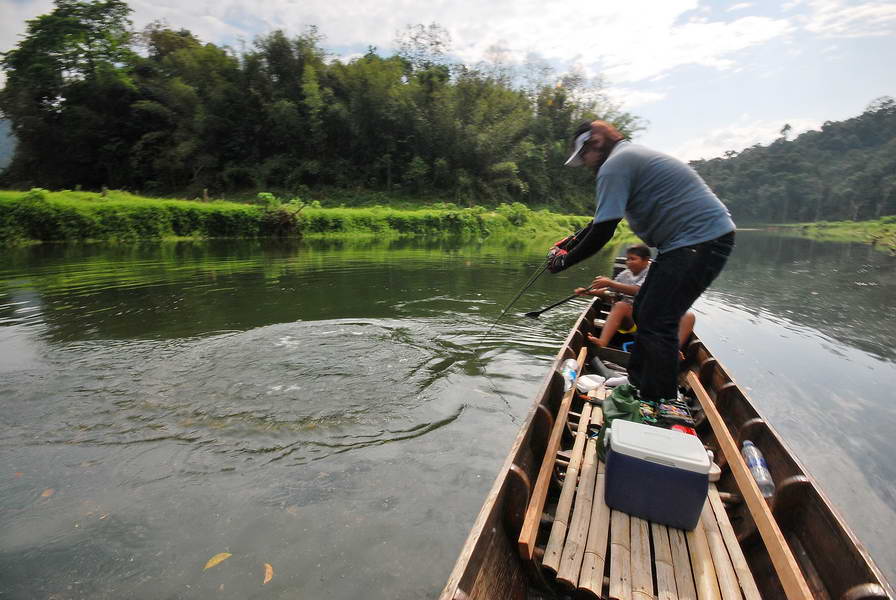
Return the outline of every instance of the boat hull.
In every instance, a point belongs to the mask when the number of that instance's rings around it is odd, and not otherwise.
[[[827,498],[724,368],[695,335],[688,346],[686,363],[705,387],[733,438],[739,443],[749,438],[763,450],[778,489],[771,510],[805,577],[813,597],[825,600],[856,600],[893,597],[893,591]],[[517,544],[526,511],[564,393],[558,366],[564,359],[576,357],[586,341],[586,334],[597,332],[594,321],[605,316],[597,300],[588,306],[576,321],[540,385],[532,405],[485,500],[440,598],[444,600],[533,598],[553,596],[555,583],[545,574],[538,549],[533,560],[522,559]],[[785,594],[745,502],[728,505],[729,517],[763,598],[786,598]],[[722,463],[723,475],[716,486],[727,498],[743,497],[730,471]],[[615,350],[601,349],[601,357],[626,367],[628,354]],[[698,428],[706,446],[718,448],[710,427]]]

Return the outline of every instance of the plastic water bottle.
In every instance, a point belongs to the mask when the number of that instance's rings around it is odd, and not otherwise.
[[[774,495],[775,489],[774,483],[763,455],[750,440],[743,441],[741,453],[757,484],[764,498],[769,499]]]
[[[568,358],[561,365],[560,372],[564,379],[564,392],[569,391],[572,387],[577,376],[578,365],[576,360]]]

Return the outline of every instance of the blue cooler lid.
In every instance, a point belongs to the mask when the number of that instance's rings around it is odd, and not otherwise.
[[[620,419],[616,419],[611,424],[610,447],[613,452],[662,465],[690,471],[700,474],[708,474],[711,463],[703,444],[698,437],[677,431]]]

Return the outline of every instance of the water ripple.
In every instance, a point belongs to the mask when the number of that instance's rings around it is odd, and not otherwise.
[[[276,453],[275,461],[290,456],[295,461],[319,460],[331,454],[419,437],[455,421],[462,413],[464,404],[437,403],[451,375],[464,365],[469,353],[462,346],[437,342],[439,324],[423,322],[413,330],[397,321],[355,320],[283,324],[245,332],[229,332],[204,337],[141,343],[75,342],[47,354],[47,371],[31,374],[40,381],[36,389],[56,388],[66,400],[61,403],[32,395],[26,387],[17,386],[11,406],[11,426],[0,439],[0,445],[40,445],[123,446],[158,443],[179,443],[234,456]]]

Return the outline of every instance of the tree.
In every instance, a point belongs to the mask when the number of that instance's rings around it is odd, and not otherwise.
[[[451,37],[449,32],[443,27],[434,22],[427,26],[422,24],[408,25],[403,32],[397,32],[395,41],[398,48],[397,55],[406,62],[411,72],[429,69],[435,66],[445,66],[448,62],[448,56],[451,46]]]
[[[791,125],[789,124],[785,124],[780,131],[782,138],[786,140],[788,136],[792,129]]]
[[[6,86],[0,93],[0,109],[10,121],[19,143],[14,159],[7,172],[10,179],[46,186],[63,184],[67,172],[81,172],[86,183],[105,183],[113,173],[121,172],[107,154],[128,143],[117,133],[129,129],[121,119],[135,91],[128,67],[133,56],[128,6],[122,0],[101,0],[90,2],[71,0],[55,0],[55,9],[50,13],[28,21],[26,36],[14,49],[4,54],[0,63],[7,76]],[[89,124],[93,129],[93,145],[69,135],[73,128],[79,129]],[[91,153],[97,142],[110,137],[120,140],[111,147],[104,144],[99,147],[101,157]]]
[[[279,30],[260,36],[249,49],[239,52],[204,42],[185,29],[154,23],[137,36],[130,29],[127,4],[120,0],[57,0],[53,11],[29,22],[28,36],[0,62],[7,74],[7,86],[0,94],[0,109],[10,120],[20,144],[5,177],[7,184],[54,187],[126,186],[142,192],[198,195],[202,190],[304,193],[308,185],[434,194],[473,203],[523,202],[590,212],[593,201],[587,174],[564,168],[569,134],[582,119],[605,118],[629,135],[643,126],[637,118],[607,100],[601,80],[576,72],[557,75],[547,64],[530,56],[520,71],[495,47],[492,63],[469,66],[451,61],[449,32],[437,24],[411,26],[399,35],[397,54],[383,57],[372,46],[364,56],[350,61],[330,59],[314,26],[294,38]],[[877,127],[877,112],[866,123]]]
[[[135,69],[137,81],[141,91],[141,98],[130,106],[142,134],[130,150],[131,167],[142,175],[143,187],[151,191],[184,190],[194,194],[205,188],[221,188],[225,186],[220,168],[229,163],[246,161],[251,147],[243,124],[247,116],[245,95],[241,90],[241,75],[238,61],[224,50],[211,44],[203,44],[187,30],[176,31],[154,24],[145,31],[143,36],[148,48],[149,58],[139,60]]]

